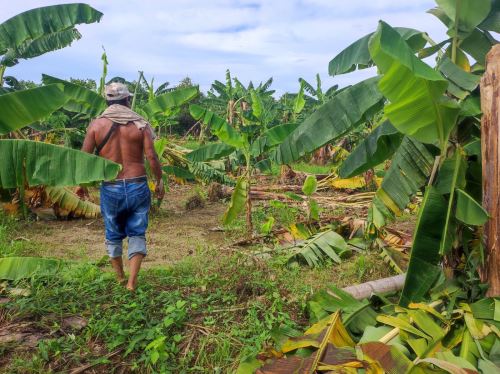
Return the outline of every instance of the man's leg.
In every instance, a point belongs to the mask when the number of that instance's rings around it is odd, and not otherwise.
[[[140,253],[136,253],[129,261],[130,269],[130,273],[126,288],[131,291],[135,291],[135,290],[137,286],[137,278],[141,265],[142,261],[145,256],[144,254]]]
[[[105,227],[106,247],[112,267],[116,274],[118,281],[123,284],[126,281],[123,267],[122,252],[122,242],[125,237],[124,221],[120,214],[120,202],[115,195],[109,191],[118,192],[113,190],[121,188],[118,186],[107,186],[103,185],[101,188],[101,211]]]
[[[128,256],[130,264],[130,276],[127,284],[127,288],[132,291],[137,287],[137,277],[143,258],[147,255],[145,234],[148,226],[149,210],[151,201],[149,188],[146,182],[139,184],[135,184],[127,187],[130,192],[128,196],[129,206],[129,216],[125,228],[125,232],[128,237]]]

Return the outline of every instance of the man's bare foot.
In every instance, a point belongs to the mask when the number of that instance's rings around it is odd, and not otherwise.
[[[136,289],[136,285],[131,285],[128,283],[127,282],[126,289],[132,293],[134,293]]]
[[[127,281],[126,278],[124,271],[123,265],[123,261],[121,257],[117,257],[115,258],[111,258],[111,264],[116,274],[117,279],[120,284],[125,285]]]

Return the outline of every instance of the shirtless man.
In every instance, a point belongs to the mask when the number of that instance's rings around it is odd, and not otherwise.
[[[148,217],[151,200],[144,163],[144,154],[148,160],[156,180],[155,189],[155,196],[161,200],[165,192],[163,184],[161,166],[154,148],[152,130],[144,119],[129,109],[131,95],[125,85],[120,83],[112,83],[106,87],[106,97],[108,108],[103,115],[92,122],[89,127],[83,144],[82,151],[98,154],[103,157],[122,165],[122,169],[116,180],[102,183],[100,194],[101,211],[105,226],[106,245],[112,266],[116,273],[119,281],[126,286],[128,290],[135,291],[137,284],[137,277],[143,258],[147,255],[145,235],[148,224]],[[125,276],[122,257],[122,241],[128,236],[128,257],[130,264],[130,275],[127,282]],[[85,188],[81,188],[76,192],[81,196],[86,194]]]

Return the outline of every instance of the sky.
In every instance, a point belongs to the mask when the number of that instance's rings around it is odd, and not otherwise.
[[[328,77],[328,63],[337,54],[354,41],[376,29],[378,20],[382,19],[393,26],[409,27],[428,32],[433,39],[439,41],[445,39],[445,28],[437,19],[425,12],[436,4],[430,0],[190,0],[87,0],[88,4],[105,14],[99,23],[77,26],[83,37],[69,47],[29,60],[23,60],[16,66],[7,70],[6,75],[13,75],[20,79],[40,81],[42,72],[61,78],[88,78],[99,79],[102,69],[101,55],[103,46],[109,59],[108,77],[121,76],[129,80],[136,80],[141,69],[149,81],[154,76],[155,86],[167,81],[174,85],[187,75],[206,92],[215,79],[224,81],[227,68],[244,83],[265,81],[270,77],[274,78],[273,88],[280,94],[287,92],[297,92],[299,76],[313,83],[317,72],[321,76],[324,90],[336,83],[342,86],[355,83],[375,74],[374,68],[334,77]],[[57,0],[0,0],[1,7],[0,22],[28,9],[73,1]]]

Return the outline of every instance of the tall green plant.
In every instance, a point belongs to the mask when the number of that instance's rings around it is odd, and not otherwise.
[[[426,34],[416,30],[392,27],[381,21],[376,32],[365,36],[344,50],[330,62],[329,69],[331,75],[347,73],[356,69],[376,65],[381,76],[373,79],[370,97],[363,96],[366,90],[356,92],[356,85],[344,90],[330,101],[341,103],[344,95],[352,99],[346,104],[331,106],[327,103],[315,112],[288,137],[278,149],[278,161],[289,162],[317,149],[330,140],[348,133],[378,104],[384,103],[382,121],[364,141],[351,153],[340,170],[342,176],[354,176],[393,157],[381,187],[377,192],[370,211],[371,223],[379,228],[402,212],[413,196],[427,184],[424,200],[420,209],[406,282],[400,302],[402,305],[421,300],[432,285],[440,271],[442,255],[449,256],[447,263],[456,264],[464,250],[470,250],[471,237],[478,234],[476,227],[484,223],[488,217],[480,205],[480,161],[477,152],[470,152],[479,137],[479,98],[476,90],[487,52],[496,42],[489,31],[497,31],[498,25],[495,21],[500,15],[500,8],[490,0],[437,0],[437,7],[429,11],[446,25],[450,38],[438,43],[431,40]],[[437,54],[435,67],[428,66],[422,58]],[[344,115],[332,115],[350,106]],[[317,137],[308,136],[314,127]],[[467,56],[473,56],[475,63],[471,62]]]
[[[0,24],[0,88],[3,84],[3,77],[6,68],[17,64],[20,59],[29,59],[68,46],[74,41],[80,39],[81,35],[74,25],[99,22],[103,14],[88,5],[80,3],[42,7],[26,11],[15,16]]]

